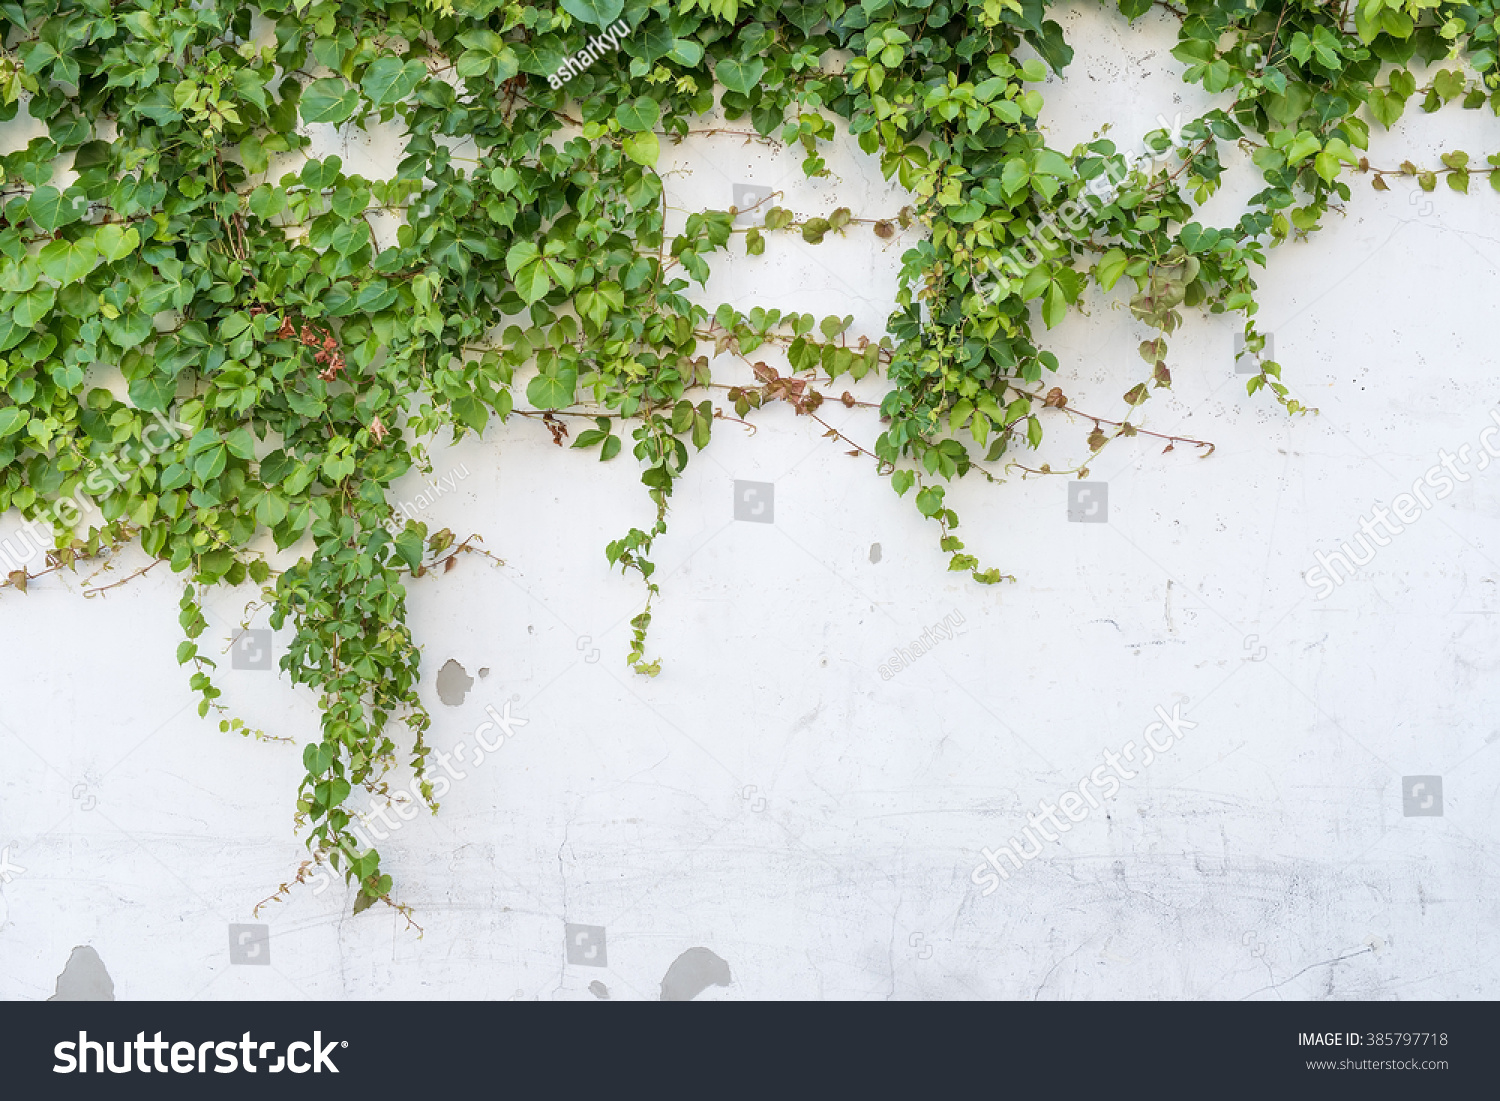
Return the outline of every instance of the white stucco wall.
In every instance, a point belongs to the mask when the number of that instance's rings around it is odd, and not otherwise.
[[[727,985],[710,985],[699,998],[1475,998],[1500,996],[1500,469],[1478,470],[1481,434],[1500,404],[1493,379],[1500,199],[1478,181],[1469,197],[1358,184],[1345,214],[1309,242],[1276,249],[1262,280],[1263,326],[1287,379],[1319,415],[1290,419],[1233,373],[1231,320],[1197,315],[1171,341],[1172,391],[1145,406],[1145,427],[1217,443],[1206,460],[1144,437],[1114,443],[1091,468],[1108,485],[1108,523],[1068,522],[1067,482],[1041,477],[988,486],[976,476],[949,491],[970,550],[1019,579],[984,589],[947,570],[932,528],[820,428],[782,406],[724,427],[693,460],[657,548],[662,588],[649,650],[665,671],[649,681],[623,667],[636,581],[609,573],[603,545],[651,511],[629,456],[606,465],[554,447],[536,424],[492,425],[483,440],[434,450],[434,477],[467,472],[426,511],[461,534],[481,533],[503,567],[475,559],[409,587],[434,744],[447,752],[484,720],[487,705],[528,724],[497,753],[454,783],[439,816],[405,823],[381,848],[421,937],[379,905],[357,918],[341,883],[255,917],[254,907],[306,854],[290,829],[301,747],[317,729],[313,699],[272,672],[233,670],[223,662],[225,701],[253,723],[297,745],[237,739],[197,715],[176,662],[179,584],[165,569],[85,601],[79,576],[0,593],[0,841],[15,871],[0,885],[0,998],[48,998],[74,947],[92,945],[122,998],[658,998],[673,961],[706,947],[729,966]],[[1180,83],[1170,34],[1152,15],[1132,30],[1082,8],[1066,21],[1079,55],[1068,79],[1046,89],[1052,143],[1068,147],[1107,122],[1122,144],[1209,101]],[[705,301],[856,315],[856,330],[878,337],[892,301],[902,245],[862,230],[812,248],[781,234],[761,258],[719,259]],[[673,150],[672,203],[687,210],[729,204],[733,181],[788,186],[786,206],[807,213],[893,214],[903,202],[850,142],[829,159],[836,178],[805,184],[795,155],[716,136]],[[970,879],[981,850],[1175,707],[1195,725],[1179,743],[988,896]],[[1119,418],[1122,393],[1145,375],[1135,345],[1148,336],[1119,295],[1090,300],[1048,339],[1064,363],[1056,381],[1079,408]],[[1325,600],[1302,579],[1376,507],[1467,444],[1470,476]],[[1432,162],[1460,146],[1480,157],[1500,147],[1500,128],[1479,112],[1420,114],[1373,138],[1371,160]],[[1069,466],[1085,453],[1086,424],[1050,418],[1042,460]],[[774,483],[774,523],[734,521],[736,480]],[[890,680],[877,671],[896,649],[948,619],[955,633]],[[227,646],[253,590],[217,591],[210,633]],[[476,679],[463,704],[441,704],[437,671],[451,658]],[[867,445],[880,431],[874,411],[824,407],[832,422]],[[245,963],[231,963],[231,924],[265,924],[269,942]],[[674,993],[723,977],[699,954],[678,965]],[[1435,793],[1403,777],[1442,777],[1441,816],[1405,812]],[[1257,188],[1241,163],[1225,191],[1243,197]]]

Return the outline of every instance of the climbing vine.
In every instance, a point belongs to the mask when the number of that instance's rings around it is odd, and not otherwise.
[[[628,446],[646,489],[642,523],[606,546],[606,560],[645,585],[628,659],[638,673],[658,673],[646,645],[657,589],[651,555],[685,464],[719,426],[781,401],[816,423],[933,521],[951,567],[986,585],[1006,578],[966,549],[944,487],[972,471],[993,479],[1039,445],[1046,417],[1087,424],[1090,457],[1117,437],[1148,433],[1130,418],[1170,377],[1168,342],[1189,308],[1242,315],[1247,350],[1258,351],[1255,272],[1275,244],[1316,231],[1361,176],[1385,190],[1392,175],[1462,191],[1500,165],[1453,150],[1436,165],[1372,166],[1365,155],[1371,126],[1390,128],[1409,106],[1500,110],[1494,0],[1103,0],[1124,19],[1175,18],[1184,75],[1222,104],[1126,153],[1104,135],[1068,151],[1050,148],[1037,124],[1047,70],[1064,73],[1073,53],[1041,0],[563,0],[556,8],[522,0],[15,0],[0,3],[0,119],[29,141],[0,160],[0,503],[26,520],[19,547],[6,543],[8,587],[135,545],[183,577],[181,649],[203,715],[224,709],[204,650],[202,592],[215,585],[261,587],[272,627],[292,629],[281,670],[318,694],[322,729],[305,746],[296,818],[312,853],[293,882],[328,863],[359,888],[358,909],[393,897],[378,854],[354,843],[348,801],[355,787],[383,797],[391,769],[409,764],[433,809],[417,643],[404,622],[410,585],[482,549],[482,540],[392,519],[391,484],[412,469],[430,470],[429,442],[540,422],[556,442],[614,461]],[[809,178],[831,174],[822,154],[842,127],[911,198],[901,210],[792,212],[777,195],[749,211],[694,210],[674,234],[658,165],[664,145],[692,135],[796,147]],[[866,231],[903,252],[896,309],[878,339],[849,333],[851,320],[768,308],[704,307],[689,297],[718,253],[771,254],[790,233],[808,242]],[[1143,329],[1142,370],[1113,418],[1077,410],[1053,379],[1061,364],[1039,341],[1089,294],[1123,294]],[[401,145],[394,176],[366,180],[333,155],[313,156],[313,135],[332,128],[381,128]],[[862,441],[819,417],[844,376],[885,380]],[[1197,220],[1239,150],[1265,183],[1231,225]],[[1303,412],[1270,359],[1247,384]],[[755,381],[716,382],[711,361],[739,358]]]

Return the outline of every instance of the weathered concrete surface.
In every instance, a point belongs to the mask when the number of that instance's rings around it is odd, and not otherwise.
[[[404,822],[380,847],[427,934],[420,941],[380,906],[354,919],[342,885],[271,908],[270,966],[231,964],[225,937],[305,854],[290,825],[301,747],[316,727],[312,699],[270,673],[220,668],[228,705],[296,746],[255,744],[198,720],[175,652],[177,584],[161,570],[95,601],[56,575],[0,599],[0,837],[27,870],[3,885],[0,998],[46,999],[72,946],[93,945],[130,998],[354,997],[591,998],[653,999],[683,953],[706,944],[733,970],[697,998],[1500,998],[1496,953],[1500,798],[1500,469],[1475,470],[1324,601],[1302,575],[1438,462],[1479,439],[1500,399],[1494,357],[1500,213],[1492,194],[1383,194],[1363,188],[1313,241],[1277,250],[1262,280],[1262,320],[1290,382],[1321,414],[1291,421],[1232,374],[1232,322],[1193,314],[1170,342],[1175,387],[1145,406],[1146,427],[1215,441],[1212,459],[1141,437],[1108,447],[1089,477],[1108,484],[1108,523],[1069,523],[1064,480],[971,481],[951,492],[969,548],[1019,581],[985,590],[948,571],[931,525],[807,419],[768,409],[754,438],[727,424],[689,467],[662,540],[651,654],[666,661],[660,678],[638,679],[622,665],[640,587],[605,568],[603,545],[651,515],[629,457],[599,465],[519,423],[435,454],[433,477],[470,472],[420,507],[427,521],[483,534],[503,568],[474,559],[409,587],[438,748],[447,752],[507,702],[529,724],[454,784],[438,817]],[[1068,146],[1107,122],[1122,144],[1205,101],[1175,78],[1168,34],[1081,13],[1068,21],[1080,55],[1069,83],[1047,89],[1054,140]],[[854,315],[858,332],[880,333],[905,244],[854,232],[814,248],[776,236],[762,258],[719,259],[705,299]],[[726,206],[735,180],[780,186],[797,212],[894,213],[903,202],[849,146],[829,157],[837,179],[804,183],[796,158],[725,138],[669,149],[673,206]],[[1040,800],[1056,801],[1175,704],[1196,727],[986,896],[973,876],[983,854],[1021,836]],[[1049,335],[1064,365],[1056,380],[1077,407],[1118,419],[1146,334],[1114,295]],[[1415,111],[1370,150],[1378,165],[1495,149],[1493,119]],[[733,521],[734,480],[775,483],[774,523]],[[1064,468],[1084,456],[1087,425],[1052,417],[1042,460]],[[566,962],[565,924],[606,929],[607,966]],[[964,623],[887,680],[878,668],[956,610]],[[227,642],[253,591],[216,593],[210,634]],[[455,707],[440,704],[435,678],[449,659],[478,676]],[[831,422],[868,445],[881,429],[872,411],[830,405]],[[1214,209],[1226,220],[1255,183],[1238,163]],[[395,163],[390,147],[351,136],[349,163]],[[1402,778],[1441,776],[1441,817],[1428,805]],[[715,379],[740,377],[724,356]]]

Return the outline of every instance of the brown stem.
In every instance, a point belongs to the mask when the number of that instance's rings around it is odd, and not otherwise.
[[[1065,412],[1085,418],[1094,423],[1096,427],[1103,424],[1119,427],[1124,427],[1128,422],[1118,421],[1087,413],[1072,406],[1065,401],[1060,403],[1054,401],[1049,403],[1046,396],[1029,391],[1007,382],[1008,387],[1018,393]],[[1164,440],[1171,444],[1180,442],[1199,447],[1206,447],[1210,450],[1202,457],[1207,457],[1212,454],[1216,447],[1213,443],[1183,436],[1168,435],[1141,428],[1134,425],[1129,425],[1136,434],[1145,435]]]
[[[806,414],[826,429],[827,433],[850,445],[865,455],[876,460],[877,464],[884,468],[887,464],[872,452],[826,422],[814,412],[810,411]]]
[[[142,576],[168,559],[158,558],[125,577],[111,584],[84,589],[84,597],[91,597],[107,591],[124,585],[138,577]]]

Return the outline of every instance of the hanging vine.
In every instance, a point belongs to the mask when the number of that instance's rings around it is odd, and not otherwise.
[[[1258,352],[1254,274],[1274,244],[1315,231],[1361,175],[1382,190],[1393,175],[1461,191],[1500,165],[1453,150],[1437,165],[1374,168],[1365,157],[1371,125],[1390,128],[1409,105],[1499,110],[1495,5],[1434,0],[1117,0],[1121,18],[1176,18],[1182,74],[1224,103],[1128,155],[1103,136],[1069,151],[1049,148],[1037,125],[1047,69],[1063,73],[1073,54],[1041,0],[563,0],[557,8],[516,0],[265,0],[254,7],[214,0],[27,0],[0,3],[0,122],[25,112],[42,133],[0,159],[0,511],[19,510],[28,525],[5,578],[11,588],[133,544],[183,577],[181,661],[205,715],[219,704],[200,595],[210,585],[260,585],[274,626],[292,628],[281,670],[318,694],[322,730],[305,747],[296,818],[313,853],[294,881],[327,862],[359,886],[360,908],[392,896],[378,853],[355,845],[348,802],[355,787],[382,796],[390,769],[409,764],[434,810],[417,646],[404,620],[411,579],[448,569],[478,541],[392,520],[391,483],[428,463],[428,442],[540,420],[557,441],[613,461],[629,444],[649,500],[642,523],[608,545],[605,558],[646,586],[627,660],[647,675],[656,540],[666,535],[671,493],[689,458],[723,421],[743,422],[774,401],[812,419],[934,522],[951,567],[986,585],[1005,576],[966,551],[945,485],[1039,446],[1045,417],[1082,418],[1090,456],[1117,437],[1147,434],[1130,416],[1171,378],[1167,341],[1191,308],[1242,315],[1247,349]],[[808,177],[829,175],[822,153],[841,126],[912,198],[902,211],[795,213],[773,202],[737,225],[734,210],[692,212],[672,234],[658,163],[664,142],[729,134],[799,148]],[[849,334],[851,318],[693,302],[718,252],[766,253],[792,232],[808,243],[864,231],[904,249],[896,309],[878,340]],[[1038,341],[1085,298],[1122,289],[1143,329],[1143,370],[1114,418],[1078,411],[1052,379],[1061,365]],[[393,177],[370,181],[308,151],[315,127],[398,127],[402,157]],[[856,440],[818,416],[844,376],[885,380],[875,439]],[[1197,220],[1237,147],[1265,182],[1232,225]],[[1301,412],[1273,360],[1247,382]],[[755,383],[715,382],[710,358],[731,354],[750,367]],[[254,548],[264,535],[301,557],[279,572]],[[755,357],[763,348],[785,357],[789,374]]]

